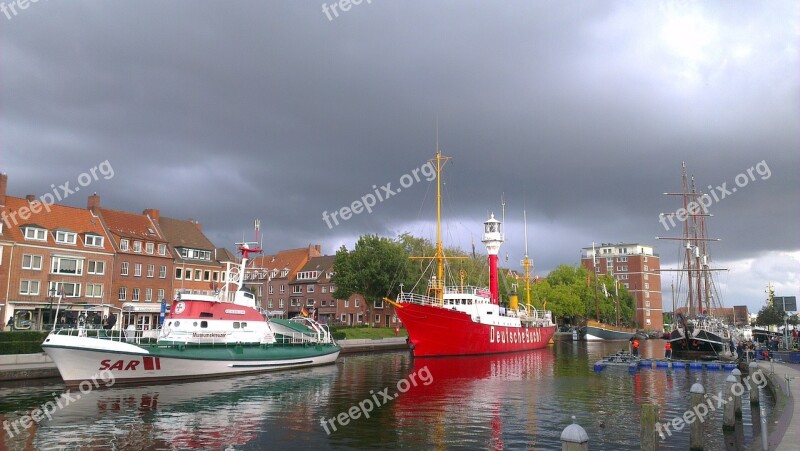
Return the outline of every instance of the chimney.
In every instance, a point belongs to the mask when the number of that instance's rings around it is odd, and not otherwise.
[[[198,230],[202,232],[202,226],[200,222],[190,218],[189,221],[190,222],[196,226]]]
[[[8,177],[6,173],[2,173],[1,175],[0,173],[0,206],[4,206],[5,204],[6,197],[7,181]]]
[[[143,214],[151,218],[154,222],[158,223],[160,219],[160,211],[157,209],[144,209]]]
[[[26,199],[29,203],[32,202],[36,200],[36,196],[32,194],[28,194],[27,196],[26,194]]]
[[[87,208],[88,209],[93,211],[99,208],[100,206],[100,197],[96,192],[94,193],[88,197]]]

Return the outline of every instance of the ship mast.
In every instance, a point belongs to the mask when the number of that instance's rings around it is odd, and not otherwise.
[[[532,264],[529,258],[528,251],[527,221],[527,215],[525,210],[523,211],[524,221],[524,237],[525,243],[524,254],[524,258],[522,261],[522,265],[525,272],[526,292],[526,310],[529,310],[531,304],[530,295],[530,269]]]

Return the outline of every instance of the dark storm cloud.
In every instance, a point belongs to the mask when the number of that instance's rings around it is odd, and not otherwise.
[[[521,257],[521,210],[528,209],[532,255],[542,273],[560,263],[576,263],[581,248],[596,242],[644,242],[672,256],[671,243],[654,242],[654,235],[669,235],[658,221],[658,213],[674,211],[680,205],[660,193],[679,190],[682,160],[702,188],[727,182],[764,159],[773,173],[714,205],[710,233],[725,240],[717,247],[728,260],[756,258],[770,251],[797,251],[798,188],[797,31],[787,19],[798,12],[794,3],[704,2],[619,3],[601,2],[366,2],[330,21],[315,2],[128,2],[40,2],[9,20],[0,16],[2,170],[9,173],[10,194],[42,193],[108,158],[115,168],[115,178],[93,185],[107,207],[137,211],[157,206],[165,216],[197,218],[216,244],[229,246],[249,229],[253,217],[261,217],[269,251],[321,241],[329,253],[364,233],[424,232],[424,223],[432,218],[432,187],[422,182],[333,228],[327,228],[321,214],[346,206],[425,163],[434,153],[438,115],[440,148],[454,159],[447,165],[446,188],[452,238],[467,249],[473,236],[480,249],[480,224],[491,210],[499,215],[499,193],[506,192],[510,265]],[[85,205],[83,192],[66,203]]]

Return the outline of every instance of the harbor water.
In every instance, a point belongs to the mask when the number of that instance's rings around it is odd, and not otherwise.
[[[639,450],[639,413],[643,403],[659,404],[661,422],[671,421],[689,409],[689,388],[698,380],[709,394],[723,391],[729,370],[645,368],[632,372],[623,367],[593,371],[594,361],[628,346],[626,342],[587,343],[560,342],[542,350],[484,357],[413,359],[408,351],[347,355],[340,357],[336,364],[323,367],[203,381],[129,387],[90,388],[66,393],[59,379],[0,383],[0,421],[5,424],[0,449],[305,449],[560,449],[560,433],[574,420],[588,432],[591,449]],[[722,433],[722,408],[710,412],[704,423],[708,449],[738,449],[752,440],[759,413],[751,414],[745,391],[742,422],[733,433]],[[671,433],[661,444],[661,449],[688,449],[689,427]],[[663,340],[643,341],[642,357],[663,357]],[[21,418],[39,409],[49,409],[48,401],[55,409],[39,422],[22,423]],[[760,390],[769,415],[774,401],[766,390]]]

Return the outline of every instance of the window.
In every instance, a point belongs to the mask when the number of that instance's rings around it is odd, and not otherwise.
[[[643,268],[644,271],[648,271],[649,269],[648,270],[648,265],[644,265]]]
[[[59,294],[63,292],[64,297],[80,297],[81,293],[81,284],[77,283],[63,282],[49,282],[49,291],[54,291]]]
[[[358,323],[362,323],[363,321],[363,314],[359,313],[357,316],[357,321]]]
[[[617,271],[627,271],[628,269],[627,265],[623,266],[617,266]]]
[[[330,307],[335,307],[335,300],[332,299],[330,302]]]
[[[649,283],[645,282],[644,284],[644,288],[647,289],[649,289]]]
[[[306,306],[312,307],[316,304],[315,303],[314,299],[308,297]]]
[[[289,269],[285,269],[281,271],[281,275],[280,277],[284,278],[288,276]]]
[[[102,236],[94,234],[86,234],[84,240],[86,246],[95,247],[103,247],[104,243],[104,239]]]
[[[103,275],[104,273],[104,261],[88,261],[88,266],[87,270],[88,274]]]
[[[325,286],[321,286],[321,293],[323,293],[323,294],[327,292],[327,287]]]
[[[292,288],[292,293],[295,294],[301,294],[302,292],[302,287],[299,285],[293,285]]]
[[[34,255],[24,254],[23,256],[22,269],[41,270],[42,268],[42,256],[38,255]]]
[[[120,250],[126,252],[129,250],[129,240],[127,239],[121,239],[120,242]]]
[[[345,303],[344,307],[347,308],[349,307],[349,299],[345,299],[344,302]]]
[[[126,295],[127,291],[125,287],[120,287],[119,289],[118,296],[118,300],[121,301],[125,301],[126,299]]]
[[[283,308],[284,306],[284,301],[282,297],[279,301],[279,308]]]
[[[629,284],[628,283],[624,283],[623,286],[627,289],[629,288]]]
[[[360,299],[356,298],[355,300],[355,304],[354,304],[357,309],[359,307],[359,303]]]
[[[628,260],[628,258],[626,257],[618,257],[617,260],[617,262],[627,262]]]
[[[162,265],[160,268],[160,271],[159,278],[163,279],[166,278],[167,271],[167,267],[166,265]]]
[[[133,252],[140,253],[142,252],[142,242],[140,241],[134,241],[133,244]]]
[[[134,276],[137,277],[141,277],[142,273],[142,264],[140,263],[136,263],[134,267]]]
[[[120,274],[123,276],[127,276],[129,273],[129,263],[127,262],[122,262],[120,268]]]
[[[154,252],[154,243],[150,242],[147,242],[145,245],[146,253],[152,255]]]
[[[377,324],[381,323],[380,322],[380,318],[381,319],[379,314],[376,314],[375,317],[375,321],[373,321]]]
[[[158,289],[157,294],[157,300],[161,301],[159,300],[165,299],[165,290],[163,289]]]
[[[75,245],[77,241],[77,234],[73,232],[60,231],[56,231],[55,236],[56,243],[62,244],[66,244]]]
[[[329,290],[330,293],[334,293],[336,291],[336,287],[335,286],[331,286]]]
[[[210,281],[211,279],[211,273],[209,270],[205,270],[203,273],[203,280],[206,281]]]
[[[281,293],[285,293],[285,287],[284,285],[280,285],[279,292]]]
[[[346,323],[346,314],[341,314],[341,318],[340,319],[341,323]]]
[[[200,281],[202,280],[202,270],[198,269],[196,269],[195,272],[195,280]]]
[[[321,302],[321,306],[324,307],[328,306],[327,305],[327,300],[322,300]]]
[[[185,279],[186,280],[192,280],[192,277],[193,271],[190,267],[189,269],[185,269],[184,273]]]
[[[45,228],[43,229],[32,227],[25,227],[25,240],[43,241],[47,241]]]
[[[273,301],[271,298],[268,302],[268,308],[271,309],[273,308]]]
[[[645,298],[649,298],[650,297],[650,293],[649,291],[645,291]]]
[[[148,264],[147,271],[147,277],[150,278],[154,277],[154,273],[155,265],[151,264]]]
[[[649,275],[650,274],[646,273],[644,275],[644,280],[649,280]]]
[[[158,247],[158,254],[162,256],[165,256],[166,254],[166,248],[167,250],[166,244],[159,244]]]
[[[38,295],[39,293],[40,282],[35,280],[21,280],[20,283],[20,290],[19,294],[22,295],[30,295],[28,296]]]
[[[376,300],[374,303],[374,308],[377,309],[383,309],[384,307],[383,303],[383,299],[379,299],[381,300]]]
[[[268,288],[268,292],[270,295],[274,294],[274,287],[270,285]]]
[[[647,262],[648,261],[648,257],[646,256],[643,257],[643,262]]]
[[[650,309],[645,309],[645,316],[649,317],[650,315]]]
[[[219,271],[214,271],[212,275],[212,280],[216,282],[217,281],[219,281]]]
[[[82,275],[82,265],[83,261],[75,258],[53,257],[51,267],[51,274],[78,275]]]
[[[87,284],[85,296],[92,298],[103,298],[103,284]]]
[[[307,285],[306,291],[309,293],[313,293],[315,290],[315,286],[313,285]]]
[[[650,301],[645,301],[645,308],[650,308]]]
[[[294,307],[298,306],[298,299],[294,298],[291,298],[290,300],[290,304],[293,308]]]
[[[133,288],[132,293],[132,301],[137,302],[139,301],[140,295],[140,288]]]
[[[182,268],[176,267],[175,270],[175,279],[181,279],[182,277]]]
[[[145,301],[147,302],[151,302],[152,300],[152,288],[146,288],[145,293]]]

